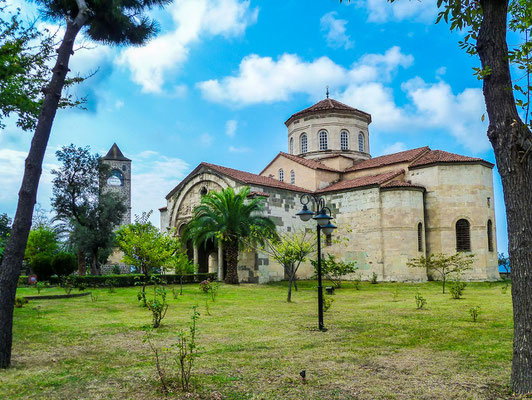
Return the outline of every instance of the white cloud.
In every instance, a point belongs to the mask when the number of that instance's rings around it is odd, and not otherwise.
[[[448,131],[462,144],[475,153],[486,151],[491,147],[486,135],[487,127],[487,121],[482,122],[481,118],[485,111],[485,104],[481,89],[466,88],[462,93],[454,94],[450,85],[442,81],[435,84],[427,84],[421,78],[417,77],[401,85],[415,106],[417,123],[421,127],[431,127],[444,129]]]
[[[210,135],[206,133],[203,133],[205,134],[200,135],[200,142],[202,146],[206,146],[206,147],[211,145],[213,141],[213,136]]]
[[[228,150],[233,153],[243,153],[250,152],[251,150],[250,148],[246,147],[238,147],[230,146]]]
[[[145,211],[154,210],[150,220],[157,226],[159,226],[159,215],[158,208],[164,206],[164,199],[168,192],[180,182],[185,176],[189,169],[189,165],[184,161],[178,158],[167,157],[154,151],[149,150],[132,156],[132,215],[138,215]]]
[[[293,54],[285,54],[276,59],[254,55],[247,56],[241,61],[239,69],[235,75],[198,83],[204,97],[211,101],[241,107],[252,104],[285,101],[295,94],[307,94],[312,102],[323,97],[323,88],[329,84],[333,89],[331,97],[372,114],[372,132],[423,132],[427,127],[449,132],[460,143],[473,152],[478,153],[489,149],[489,144],[485,136],[486,126],[480,119],[485,109],[481,91],[477,89],[467,89],[460,93],[454,94],[449,84],[442,81],[429,85],[419,78],[412,79],[401,86],[408,100],[405,105],[398,105],[394,97],[394,92],[390,84],[399,68],[407,68],[414,63],[413,56],[402,53],[399,47],[392,47],[382,54],[368,54],[363,56],[348,69],[337,64],[327,57],[322,57],[311,62],[305,61]]]
[[[339,19],[336,18],[337,14],[336,12],[330,12],[324,15],[323,15],[320,21],[321,30],[326,33],[326,38],[327,44],[331,47],[336,48],[340,48],[349,49],[353,47],[353,43],[350,38],[346,33],[346,28],[347,20]]]
[[[391,21],[396,21],[411,20],[424,23],[434,23],[437,12],[436,2],[420,0],[399,0],[389,3],[388,0],[362,0],[357,3],[360,7],[366,8],[369,22],[380,23]]]
[[[407,146],[402,142],[396,142],[383,148],[381,152],[377,154],[377,156],[381,155],[385,155],[399,152],[407,150]]]
[[[224,37],[232,37],[242,35],[247,27],[256,22],[258,14],[258,8],[251,9],[249,0],[179,0],[167,7],[172,16],[174,27],[173,31],[160,35],[143,47],[132,47],[125,49],[117,60],[118,64],[130,68],[133,81],[141,85],[144,92],[161,93],[163,85],[168,74],[177,71],[187,59],[190,46],[204,37],[220,35]]]
[[[235,136],[238,125],[238,121],[236,120],[228,120],[226,123],[225,128],[225,132],[227,136],[231,137],[231,138]]]

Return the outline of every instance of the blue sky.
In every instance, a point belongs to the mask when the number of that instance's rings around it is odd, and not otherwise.
[[[63,110],[58,112],[50,140],[38,197],[43,208],[49,209],[51,171],[57,163],[53,152],[70,142],[104,154],[115,141],[127,157],[133,159],[133,213],[154,209],[154,222],[158,216],[157,208],[165,205],[164,196],[202,160],[257,173],[281,150],[287,150],[285,121],[290,115],[324,98],[326,85],[330,87],[331,97],[372,114],[373,122],[370,126],[370,147],[373,156],[424,146],[482,158],[494,163],[494,156],[485,134],[487,124],[480,119],[485,110],[480,83],[472,74],[472,68],[478,66],[478,60],[467,55],[458,47],[461,33],[450,33],[446,24],[434,25],[437,12],[434,1],[399,1],[391,5],[382,0],[362,0],[340,4],[338,0],[316,0],[303,2],[294,0],[174,0],[174,4],[151,13],[160,23],[161,31],[156,39],[141,48],[113,48],[79,40],[80,48],[72,58],[71,71],[85,73],[98,70],[94,76],[75,89],[75,94],[88,97],[87,111]],[[0,134],[0,211],[14,215],[23,166],[32,135],[18,131],[12,120]],[[499,251],[507,252],[507,237],[502,190],[498,173],[494,170],[496,218]],[[35,5],[19,0],[7,0],[14,6],[20,6],[29,17],[38,15]],[[50,25],[51,21],[42,21],[41,26]]]

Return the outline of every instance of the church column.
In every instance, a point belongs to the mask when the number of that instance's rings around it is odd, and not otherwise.
[[[218,280],[221,281],[223,280],[223,246],[221,242],[219,242],[218,247]]]
[[[195,244],[193,247],[193,260],[195,273],[198,273],[199,265],[199,261],[198,248]]]

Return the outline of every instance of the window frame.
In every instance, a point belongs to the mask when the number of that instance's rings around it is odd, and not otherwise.
[[[308,151],[308,137],[306,133],[305,132],[300,135],[300,153],[307,153]]]
[[[278,172],[278,177],[280,182],[284,182],[284,172],[283,168],[280,168]]]
[[[418,252],[423,252],[423,223],[421,222],[419,222],[417,227],[418,241]]]
[[[292,169],[290,172],[290,183],[293,185],[295,185],[295,171]]]
[[[346,130],[342,130],[340,136],[340,149],[343,150],[349,150],[349,132]],[[344,140],[345,142],[345,147],[344,144]]]
[[[358,137],[358,151],[360,152],[364,152],[365,146],[365,136],[363,132],[359,132]]]
[[[320,130],[318,133],[318,139],[319,151],[324,151],[329,149],[328,146],[328,132],[325,130]],[[322,143],[324,143],[324,146],[322,146]]]
[[[471,241],[471,223],[465,218],[461,218],[456,221],[455,225],[456,247],[457,252],[472,252]]]

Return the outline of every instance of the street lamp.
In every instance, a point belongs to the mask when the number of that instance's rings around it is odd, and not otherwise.
[[[304,222],[308,221],[312,218],[317,222],[316,227],[317,231],[318,283],[318,308],[319,330],[322,331],[326,331],[323,321],[323,297],[322,278],[321,255],[321,230],[327,235],[331,235],[335,228],[337,227],[331,223],[332,217],[330,216],[331,212],[329,208],[325,206],[325,201],[322,197],[306,194],[301,194],[300,201],[303,206],[302,210],[296,214]],[[313,212],[308,209],[307,204],[311,201],[313,201],[316,207],[316,213]]]

